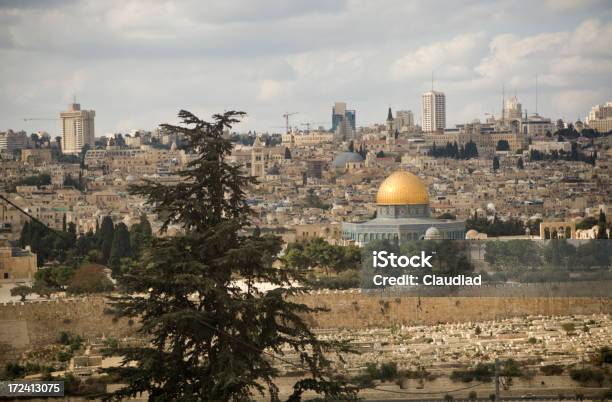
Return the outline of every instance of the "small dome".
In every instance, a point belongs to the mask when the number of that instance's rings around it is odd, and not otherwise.
[[[405,171],[397,171],[392,174],[386,179],[383,182],[379,188],[377,195],[377,205],[416,205],[429,204],[429,200],[427,188],[420,178],[413,174]]]
[[[478,239],[479,234],[476,230],[472,229],[468,231],[467,230],[465,237],[465,239]]]
[[[336,168],[345,168],[346,163],[355,162],[362,162],[363,160],[362,156],[355,152],[348,152],[348,151],[339,154],[332,162],[332,166]]]
[[[431,240],[442,239],[442,235],[438,229],[434,227],[431,227],[426,230],[424,238],[426,240]]]

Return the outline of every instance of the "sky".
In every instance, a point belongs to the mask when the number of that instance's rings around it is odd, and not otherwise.
[[[58,120],[24,121],[24,118],[57,118],[75,96],[83,108],[96,110],[96,135],[140,129],[152,129],[161,123],[176,123],[176,113],[184,108],[204,118],[227,109],[247,111],[247,117],[235,128],[239,131],[283,132],[285,112],[295,112],[289,123],[304,129],[303,123],[330,127],[332,104],[343,100],[356,111],[358,127],[383,122],[388,108],[413,111],[418,122],[421,117],[421,93],[432,87],[447,94],[447,126],[500,114],[503,85],[507,97],[515,94],[529,114],[536,111],[535,81],[538,74],[538,113],[548,117],[569,120],[583,119],[592,106],[612,100],[612,0],[479,1],[343,0],[224,0],[146,1],[0,0],[0,130],[48,131],[53,137],[59,133]]]

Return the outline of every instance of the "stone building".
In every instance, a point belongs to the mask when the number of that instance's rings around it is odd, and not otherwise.
[[[37,256],[28,249],[23,249],[11,246],[4,236],[0,235],[0,282],[14,282],[22,280],[32,281],[37,270]]]

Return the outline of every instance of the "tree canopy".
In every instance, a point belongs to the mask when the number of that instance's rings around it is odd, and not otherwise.
[[[142,259],[120,278],[120,283],[132,294],[111,298],[117,315],[137,318],[140,333],[151,341],[148,345],[117,350],[123,357],[123,366],[107,370],[119,374],[128,385],[107,397],[120,400],[147,391],[151,400],[218,401],[252,400],[255,394],[265,394],[273,401],[279,400],[275,378],[279,373],[271,356],[282,356],[287,345],[297,354],[297,362],[310,376],[296,382],[290,401],[299,401],[304,391],[313,390],[327,398],[354,399],[356,390],[334,379],[325,351],[335,350],[342,345],[318,340],[301,317],[315,310],[291,300],[291,296],[306,290],[294,286],[301,278],[298,270],[288,268],[275,268],[271,266],[281,248],[281,239],[269,235],[251,236],[250,211],[243,191],[256,180],[242,174],[241,169],[226,161],[233,144],[222,136],[245,113],[232,111],[214,115],[212,122],[204,121],[184,110],[178,113],[184,125],[161,125],[165,130],[185,136],[188,147],[196,152],[196,157],[179,174],[183,179],[176,184],[166,185],[150,182],[129,188],[131,192],[145,197],[153,211],[165,217],[162,227],[163,232],[172,224],[184,228],[182,235],[154,237],[144,249]],[[272,284],[276,289],[263,292],[256,286],[261,282]]]

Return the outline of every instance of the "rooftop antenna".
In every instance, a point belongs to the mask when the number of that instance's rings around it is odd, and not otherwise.
[[[535,112],[537,116],[538,114],[538,74],[536,74],[535,79],[536,98],[535,107]]]
[[[502,84],[502,115],[501,119],[503,123],[505,116],[505,84]]]

